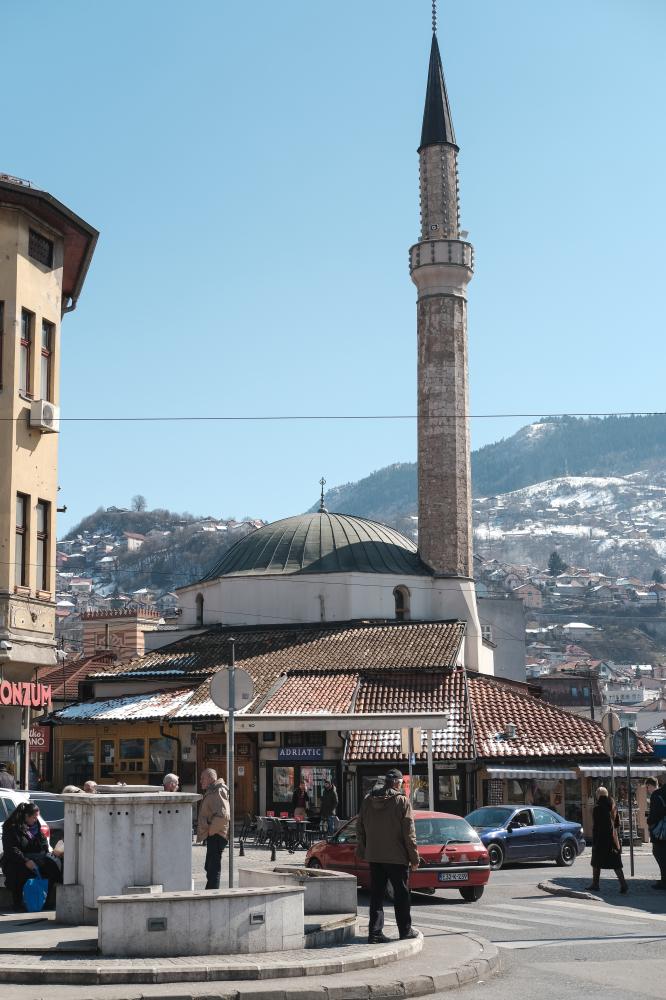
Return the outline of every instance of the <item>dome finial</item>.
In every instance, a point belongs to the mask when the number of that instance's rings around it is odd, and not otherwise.
[[[432,31],[435,35],[437,28],[437,0],[432,0]]]
[[[324,477],[322,477],[319,482],[321,487],[320,502],[319,513],[328,513],[324,500],[324,486],[326,485],[326,481]]]

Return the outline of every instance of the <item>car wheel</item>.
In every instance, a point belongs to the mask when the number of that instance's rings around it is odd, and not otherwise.
[[[310,858],[306,866],[311,869],[316,869],[321,870],[322,866],[321,862],[315,857]]]
[[[577,856],[577,851],[575,845],[571,840],[567,840],[561,845],[559,853],[556,859],[555,858],[557,866],[572,866]]]
[[[479,886],[475,887],[470,887],[460,888],[459,890],[464,902],[469,903],[478,901],[482,897],[484,890],[484,886]]]
[[[503,865],[505,857],[503,848],[498,843],[493,843],[488,846],[488,852],[491,871],[499,870]]]

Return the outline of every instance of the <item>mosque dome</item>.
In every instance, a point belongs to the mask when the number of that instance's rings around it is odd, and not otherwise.
[[[204,579],[212,580],[222,576],[239,576],[344,573],[354,572],[405,575],[430,575],[428,568],[421,560],[416,545],[402,534],[389,526],[362,518],[343,514],[330,513],[325,510],[286,518],[266,525],[246,536],[225,553]]]

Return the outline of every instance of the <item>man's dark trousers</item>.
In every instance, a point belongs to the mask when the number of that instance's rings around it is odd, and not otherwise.
[[[653,854],[660,870],[660,883],[662,887],[666,889],[666,840],[654,840],[652,846]]]
[[[408,887],[409,867],[400,865],[370,862],[370,910],[369,937],[381,934],[384,926],[384,911],[383,907],[387,881],[391,883],[394,895],[394,905],[396,921],[400,937],[404,937],[411,928],[410,896]]]
[[[222,854],[228,842],[222,835],[217,834],[208,836],[206,840],[206,856],[204,868],[207,876],[206,889],[219,889],[220,885],[221,864]]]

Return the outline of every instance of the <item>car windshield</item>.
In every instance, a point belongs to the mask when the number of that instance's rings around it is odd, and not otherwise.
[[[475,832],[464,819],[453,817],[430,817],[415,820],[416,836],[418,845],[443,845],[448,842],[469,843],[478,843],[479,839]]]
[[[500,827],[505,825],[515,810],[514,807],[507,807],[489,806],[478,809],[471,813],[466,818],[467,822],[476,828],[489,827]]]
[[[30,799],[38,806],[41,817],[47,822],[63,820],[64,816],[64,804],[61,800],[55,799],[43,798],[39,796],[35,796]]]

